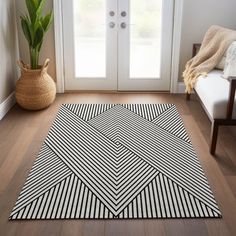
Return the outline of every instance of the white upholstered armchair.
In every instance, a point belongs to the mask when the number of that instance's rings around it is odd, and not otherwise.
[[[235,95],[236,85],[236,77],[229,76],[227,79],[223,77],[224,71],[221,69],[214,69],[206,76],[200,76],[198,77],[194,87],[194,90],[199,98],[204,109],[209,118],[212,123],[211,136],[210,152],[213,156],[215,154],[218,134],[219,126],[236,126],[236,99]],[[193,56],[195,56],[198,51],[200,44],[194,44],[193,49]],[[190,98],[190,94],[187,93],[187,100],[191,99]]]

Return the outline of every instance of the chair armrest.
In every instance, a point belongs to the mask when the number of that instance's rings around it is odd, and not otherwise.
[[[228,102],[227,113],[227,119],[232,119],[233,113],[234,103],[235,99],[236,83],[236,77],[231,77],[229,78],[230,82],[230,90]]]
[[[201,46],[201,44],[199,43],[194,43],[193,46],[192,53],[192,57],[195,57],[199,51]]]

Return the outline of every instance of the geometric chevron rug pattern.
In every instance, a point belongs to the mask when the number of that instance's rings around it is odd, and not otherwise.
[[[198,159],[196,155],[175,105],[171,104],[110,104],[106,105],[98,104],[65,104],[61,107],[26,181],[9,218],[10,220],[27,219],[147,219],[170,218],[220,218],[221,214]]]

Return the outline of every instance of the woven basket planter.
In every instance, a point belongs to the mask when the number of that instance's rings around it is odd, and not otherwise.
[[[25,64],[21,61],[19,65],[21,69],[21,75],[20,79],[16,82],[16,100],[19,105],[23,108],[29,110],[40,110],[46,108],[52,104],[55,99],[56,93],[56,88],[55,83],[52,78],[48,75],[47,71],[49,63],[49,59],[47,59],[41,69],[35,70],[31,70],[28,65]]]

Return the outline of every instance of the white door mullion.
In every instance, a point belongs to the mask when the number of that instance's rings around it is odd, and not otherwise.
[[[129,78],[130,64],[130,8],[129,10],[130,1],[128,0],[118,0],[118,86],[117,90],[125,90],[127,83],[126,83]],[[121,16],[122,11],[126,13],[126,16]],[[126,27],[124,28],[121,27],[121,24],[126,24]]]
[[[117,14],[118,8],[118,0],[107,0],[107,39],[106,48],[107,66],[106,71],[107,69],[107,79],[112,82],[111,83],[111,90],[117,90],[117,79],[118,59],[118,18]],[[114,28],[111,28],[110,24],[114,24]],[[110,14],[113,13],[114,15]]]

